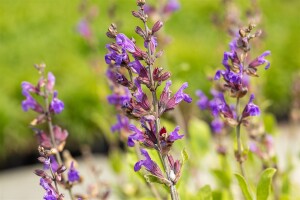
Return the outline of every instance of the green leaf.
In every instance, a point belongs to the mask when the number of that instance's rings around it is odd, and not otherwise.
[[[235,173],[237,174],[234,174],[236,177],[238,181],[239,185],[246,200],[253,200],[253,199],[250,193],[248,184],[247,183],[243,176],[240,176],[242,175]]]
[[[189,156],[185,149],[184,148],[181,152],[183,165],[189,158]]]
[[[267,200],[269,195],[272,183],[272,178],[276,172],[276,169],[272,168],[267,168],[269,169],[264,170],[262,174],[258,183],[257,190],[256,194],[257,200]]]
[[[212,200],[212,194],[211,187],[208,185],[206,185],[200,189],[199,194],[201,200]]]
[[[172,183],[168,180],[164,178],[161,178],[151,174],[146,174],[148,175],[144,175],[145,178],[147,182],[151,183],[152,182],[153,182],[166,185],[166,186],[170,186],[171,184]]]

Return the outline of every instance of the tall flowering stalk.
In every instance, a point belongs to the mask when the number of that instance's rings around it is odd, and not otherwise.
[[[36,86],[28,82],[22,82],[22,93],[26,99],[22,101],[22,107],[25,112],[32,110],[38,114],[38,115],[30,124],[32,128],[35,132],[38,139],[39,145],[38,150],[40,155],[38,159],[40,162],[44,164],[44,169],[35,170],[35,174],[40,177],[40,184],[45,190],[44,200],[50,200],[63,199],[64,195],[59,190],[58,184],[62,186],[68,190],[72,200],[74,198],[71,190],[74,185],[80,181],[79,173],[75,168],[74,163],[72,162],[68,171],[66,179],[64,172],[68,169],[63,164],[60,154],[63,150],[68,136],[68,132],[57,125],[53,125],[53,116],[62,112],[64,108],[64,104],[58,97],[58,92],[54,90],[55,82],[55,77],[50,71],[46,77],[45,68],[45,64],[35,65],[41,77]],[[42,98],[44,103],[39,103]],[[47,130],[42,128],[46,125]]]
[[[176,127],[171,133],[167,133],[166,128],[160,126],[160,118],[163,113],[173,109],[183,100],[189,103],[193,100],[186,94],[182,91],[189,86],[185,82],[180,89],[172,97],[170,88],[171,84],[170,77],[170,72],[163,72],[163,68],[155,67],[155,62],[157,58],[161,56],[162,52],[155,52],[158,45],[157,39],[155,35],[163,25],[162,21],[157,21],[150,30],[148,26],[147,21],[148,17],[145,13],[145,0],[138,0],[137,3],[139,10],[132,12],[133,16],[141,20],[144,24],[144,28],[136,26],[136,33],[143,38],[145,50],[138,47],[133,39],[129,39],[124,33],[118,33],[116,26],[112,24],[106,35],[116,41],[106,46],[109,52],[105,57],[106,64],[119,66],[113,70],[110,75],[115,82],[123,86],[129,90],[131,95],[129,100],[122,102],[122,110],[129,118],[139,120],[142,130],[131,123],[129,127],[132,133],[128,138],[127,146],[132,147],[139,143],[146,148],[156,150],[164,169],[165,175],[162,171],[156,161],[152,160],[146,149],[141,148],[141,154],[146,158],[137,162],[134,167],[134,171],[138,171],[143,167],[151,174],[146,176],[147,178],[166,185],[170,188],[170,192],[172,199],[179,199],[175,186],[180,177],[182,164],[179,160],[175,160],[170,153],[173,143],[184,136],[179,134],[179,127]],[[157,90],[164,81],[166,81],[165,87],[158,98]],[[151,93],[152,98],[148,98],[145,89]]]
[[[215,93],[214,100],[208,101],[207,97],[200,92],[198,94],[200,98],[198,104],[200,108],[205,108],[209,106],[215,119],[212,124],[213,129],[217,131],[225,125],[221,122],[219,122],[220,116],[224,121],[225,123],[235,127],[236,131],[237,150],[235,152],[236,160],[238,161],[242,175],[245,175],[243,164],[246,159],[246,154],[244,151],[241,140],[241,125],[248,126],[249,124],[249,117],[260,115],[260,110],[258,106],[254,104],[254,94],[251,94],[248,103],[245,105],[243,110],[240,110],[241,104],[241,99],[246,96],[249,90],[249,77],[258,77],[257,70],[259,66],[264,65],[266,70],[270,67],[270,63],[264,58],[270,54],[270,51],[266,51],[254,59],[250,59],[250,41],[261,34],[261,31],[257,31],[256,33],[252,33],[254,27],[251,23],[247,28],[240,29],[238,35],[230,44],[230,51],[224,53],[223,61],[222,63],[226,70],[218,70],[215,75],[214,79],[217,80],[224,79],[223,87],[229,92],[230,96],[235,99],[236,103],[232,106],[228,105],[222,92]]]

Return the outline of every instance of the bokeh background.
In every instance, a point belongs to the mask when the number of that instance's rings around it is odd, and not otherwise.
[[[34,83],[38,80],[38,75],[32,64],[43,62],[47,64],[47,70],[53,72],[57,77],[56,87],[59,92],[59,96],[65,103],[65,111],[55,119],[57,123],[69,130],[70,135],[66,148],[76,152],[79,144],[91,144],[96,151],[106,152],[106,139],[110,125],[114,123],[113,108],[107,106],[106,97],[110,92],[105,78],[106,65],[103,58],[106,52],[105,45],[110,41],[105,35],[107,28],[111,22],[116,22],[120,30],[130,37],[135,37],[134,28],[139,21],[132,17],[130,11],[135,9],[135,0],[92,0],[88,1],[95,15],[92,23],[93,41],[88,42],[78,33],[77,26],[85,14],[80,7],[81,1],[77,0],[0,0],[0,71],[1,77],[0,94],[0,169],[23,164],[35,159],[37,142],[28,125],[35,115],[33,112],[23,113],[21,106],[21,82],[25,80]],[[208,92],[211,85],[207,77],[214,75],[214,71],[221,68],[223,52],[227,50],[231,39],[225,30],[213,23],[216,15],[222,17],[224,13],[224,8],[221,0],[182,0],[180,10],[171,17],[165,25],[164,31],[169,35],[171,42],[164,49],[168,67],[173,74],[172,81],[176,83],[189,82],[188,92],[196,99],[194,93],[198,88]],[[300,59],[299,55],[300,45],[300,16],[299,12],[300,0],[262,0],[258,2],[262,19],[258,27],[264,31],[263,37],[258,47],[254,51],[254,55],[259,55],[266,50],[271,50],[272,55],[267,58],[271,61],[271,68],[265,73],[260,73],[261,77],[258,82],[261,99],[268,100],[266,107],[269,112],[274,114],[278,120],[285,121],[289,119],[289,114],[292,108],[293,95],[292,90],[294,80],[299,73]],[[248,22],[244,14],[252,1],[235,1],[241,10],[241,14],[246,26]],[[196,107],[195,103],[186,108],[191,111]]]

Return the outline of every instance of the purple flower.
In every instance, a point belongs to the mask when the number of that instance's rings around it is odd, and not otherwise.
[[[83,19],[80,21],[79,22],[77,26],[77,30],[80,35],[87,39],[90,38],[91,34],[90,26],[89,25],[87,20]]]
[[[168,0],[168,1],[163,10],[165,14],[166,13],[171,13],[176,11],[180,9],[180,5],[178,1],[179,0]]]
[[[179,139],[180,139],[185,135],[180,135],[178,134],[179,128],[179,126],[177,126],[174,130],[174,131],[169,134],[168,139],[169,141],[173,142]]]
[[[196,94],[199,98],[199,100],[197,102],[198,107],[202,110],[203,110],[207,109],[209,104],[209,100],[205,94],[200,90],[199,90],[195,92],[197,93]]]
[[[130,53],[134,53],[135,51],[135,45],[125,34],[121,33],[117,35],[116,38],[116,43],[124,49],[130,52]]]
[[[25,82],[25,81],[21,83],[22,90],[22,94],[25,96],[26,96],[30,93],[33,92],[31,93],[36,93],[37,91],[36,87],[30,83],[29,82]]]
[[[111,127],[111,130],[112,132],[121,131],[122,129],[127,131],[128,129],[129,131],[129,120],[126,116],[118,115],[117,116],[117,123]]]
[[[131,124],[129,125],[129,129],[134,133],[128,137],[128,141],[127,143],[129,147],[133,147],[135,143],[134,144],[134,140],[137,141],[144,141],[144,136],[143,132],[140,131],[135,125]]]
[[[47,86],[46,87],[49,92],[52,92],[55,84],[55,76],[50,72],[48,73]]]
[[[107,64],[115,64],[116,66],[120,66],[123,62],[126,63],[129,61],[129,58],[125,50],[126,49],[123,49],[119,51],[116,51],[118,50],[112,48],[111,45],[107,44],[106,47],[109,51],[109,53],[105,55],[105,60]],[[112,62],[113,61],[115,62]]]
[[[47,159],[45,163],[44,161],[44,169],[49,169],[49,168],[51,164],[52,171],[55,172],[56,172],[59,167],[59,166],[54,156],[52,156],[54,155],[50,156],[48,160]]]
[[[129,63],[128,66],[131,68],[132,72],[137,73],[135,74],[140,74],[141,68],[143,68],[143,67],[139,60],[135,60],[135,61]]]
[[[144,42],[144,43],[145,48],[149,48],[147,47],[149,46],[151,53],[154,53],[156,48],[158,44],[157,42],[157,38],[153,36],[151,37],[149,42],[147,41]],[[150,47],[149,45],[150,42]]]
[[[145,160],[141,160],[136,163],[134,167],[134,171],[139,171],[143,165],[145,167],[147,171],[148,171],[152,174],[159,177],[163,178],[163,175],[160,169],[156,163],[151,159],[147,151],[143,149],[141,149],[141,154],[146,158]]]
[[[143,98],[145,94],[142,90],[140,82],[136,79],[134,81],[135,85],[137,88],[136,92],[132,95],[136,98],[137,102],[140,102],[140,104],[143,100]]]
[[[254,96],[252,93],[250,97],[248,104],[245,107],[242,114],[242,118],[245,118],[251,116],[258,116],[260,114],[260,110],[258,106],[253,103],[254,97]]]
[[[57,200],[58,198],[54,195],[52,190],[48,190],[44,196],[43,199],[46,200]]]
[[[72,160],[70,169],[68,173],[68,181],[70,182],[74,182],[79,181],[80,178],[79,173],[75,168],[74,166],[74,162]]]
[[[255,68],[266,63],[265,69],[268,69],[270,66],[270,62],[265,59],[266,56],[270,55],[271,52],[269,51],[265,51],[265,52],[254,60],[249,64],[249,67],[254,68]]]
[[[26,99],[22,101],[22,107],[25,112],[26,112],[30,109],[34,110],[34,111],[39,113],[43,113],[43,109],[41,105],[38,103],[36,101],[30,94],[25,91],[23,91],[23,95],[27,98]]]
[[[232,110],[228,104],[226,103],[223,93],[219,93],[219,97],[220,103],[218,105],[218,111],[223,117],[231,119],[234,119],[233,111]]]
[[[177,104],[183,100],[187,102],[187,103],[191,103],[192,102],[192,98],[187,94],[182,91],[188,87],[188,83],[186,81],[176,93],[174,96],[175,98],[175,103]]]
[[[58,92],[56,91],[54,91],[52,103],[51,101],[50,106],[50,110],[53,111],[54,111],[54,113],[58,114],[63,111],[64,107],[64,103],[60,100],[57,98]]]
[[[224,128],[224,124],[222,120],[219,118],[215,118],[211,123],[211,128],[213,133],[221,133],[222,129]]]

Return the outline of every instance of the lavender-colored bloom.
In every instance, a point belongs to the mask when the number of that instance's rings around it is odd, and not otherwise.
[[[260,114],[260,110],[258,106],[253,103],[254,97],[254,96],[252,93],[250,97],[248,104],[245,107],[242,114],[242,118],[245,118],[251,116],[258,116]]]
[[[105,55],[105,60],[107,64],[116,64],[114,65],[119,66],[123,63],[121,62],[126,62],[130,59],[129,58],[124,48],[123,50],[122,48],[121,52],[117,52],[114,48],[113,50],[109,44],[107,44],[106,47],[109,51],[109,53]],[[112,62],[113,60],[114,62],[114,63]]]
[[[153,36],[151,37],[149,42],[145,41],[144,44],[145,48],[149,48],[148,47],[150,43],[150,48],[149,46],[151,53],[154,53],[156,48],[158,44],[157,42],[157,38]]]
[[[176,93],[174,96],[175,98],[175,103],[177,104],[183,100],[187,102],[187,103],[191,103],[192,102],[192,98],[187,94],[182,91],[188,87],[188,83],[186,81]]]
[[[271,52],[269,51],[265,51],[265,52],[254,60],[249,64],[249,67],[255,68],[266,63],[265,69],[267,70],[270,66],[270,62],[265,59],[265,57],[271,54]]]
[[[50,156],[48,160],[47,159],[45,163],[44,161],[44,169],[49,169],[51,163],[51,165],[52,171],[55,172],[56,172],[59,167],[59,166],[55,158],[55,156],[51,155],[53,156]]]
[[[129,125],[129,129],[134,133],[128,137],[128,141],[127,143],[129,147],[133,147],[135,143],[134,144],[134,140],[137,141],[142,141],[144,140],[144,136],[143,134],[135,125],[131,124]]]
[[[48,73],[47,86],[46,87],[48,91],[52,92],[55,84],[55,76],[50,72]]]
[[[139,171],[143,165],[145,167],[147,171],[148,171],[154,175],[158,176],[159,177],[163,177],[162,173],[158,166],[150,157],[147,151],[143,149],[141,149],[141,154],[145,156],[146,159],[145,160],[141,160],[136,163],[134,167],[134,171]]]
[[[43,110],[42,106],[38,103],[36,101],[30,94],[24,91],[23,94],[26,98],[26,99],[22,101],[22,109],[26,112],[30,109],[34,110],[35,112],[42,113],[43,111]]]
[[[37,91],[35,87],[35,86],[28,82],[25,81],[21,83],[22,90],[22,94],[25,96],[27,96],[30,92],[34,92],[33,93]]]
[[[58,199],[53,193],[53,191],[49,190],[48,190],[44,196],[43,199],[46,200],[57,200]]]
[[[137,74],[140,74],[141,68],[143,68],[143,67],[139,60],[135,60],[135,61],[129,63],[128,66],[133,70],[131,71]]]
[[[116,38],[116,43],[124,49],[130,52],[130,53],[134,53],[135,51],[135,45],[125,34],[121,33],[117,35]]]
[[[129,101],[130,100],[130,96],[126,95],[128,94],[122,95],[116,94],[112,94],[108,96],[107,99],[110,104],[115,105],[120,105],[120,106],[124,105],[124,103]]]
[[[176,11],[180,9],[180,5],[178,1],[179,0],[168,0],[167,4],[165,6],[163,11],[165,12],[163,13],[171,13]]]
[[[145,95],[143,91],[142,90],[140,82],[136,79],[134,81],[135,85],[137,88],[136,92],[132,95],[136,98],[136,101],[141,103],[143,100],[144,95]]]
[[[222,114],[225,118],[229,118],[233,119],[234,118],[232,110],[228,104],[226,103],[223,93],[219,93],[219,97],[218,97],[220,101],[220,104],[218,104],[218,112]]]
[[[69,171],[68,174],[68,181],[70,182],[74,182],[79,181],[80,178],[79,173],[75,168],[74,166],[74,162],[71,162],[71,166]]]
[[[199,98],[199,100],[197,102],[198,107],[202,110],[203,110],[207,109],[209,104],[209,100],[205,94],[200,90],[199,90],[195,92],[197,93],[196,94]]]
[[[172,131],[168,137],[168,140],[173,142],[177,140],[182,138],[184,135],[179,135],[178,130],[179,132],[179,126],[178,126],[174,129],[173,133]]]
[[[52,189],[47,181],[44,180],[44,178],[40,178],[40,184],[44,189],[44,190],[48,191],[46,190],[51,190]]]
[[[54,90],[53,99],[50,104],[50,110],[54,111],[54,113],[58,114],[63,111],[64,107],[64,103],[60,100],[57,97],[58,93],[59,92],[55,91]]]
[[[80,35],[87,39],[90,38],[91,34],[91,30],[89,24],[87,20],[84,19],[80,21],[79,22],[77,26],[77,30]]]
[[[222,129],[224,128],[224,124],[222,120],[219,118],[215,118],[211,123],[211,128],[213,133],[221,133]]]
[[[118,115],[117,116],[117,123],[111,127],[111,131],[113,132],[120,131],[123,129],[124,130],[129,130],[129,120],[126,116]]]

